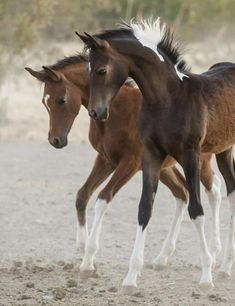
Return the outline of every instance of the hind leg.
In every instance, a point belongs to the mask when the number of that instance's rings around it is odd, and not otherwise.
[[[158,269],[164,268],[168,263],[168,259],[172,256],[174,252],[176,247],[176,243],[180,229],[183,218],[184,213],[187,207],[188,197],[188,193],[185,186],[185,180],[181,173],[180,173],[176,167],[171,167],[165,169],[161,171],[160,178],[161,182],[167,186],[171,191],[175,198],[175,213],[169,231],[158,256],[155,258],[153,263],[155,268]]]
[[[211,254],[213,258],[213,264],[215,267],[216,261],[216,256],[220,253],[221,249],[220,230],[220,222],[219,215],[221,203],[221,182],[218,176],[212,171],[211,164],[212,154],[203,154],[201,160],[201,181],[205,188],[208,198],[212,213],[212,228],[210,246]]]
[[[189,204],[188,209],[191,220],[195,227],[196,232],[198,236],[199,241],[198,256],[200,256],[202,268],[202,272],[200,282],[200,287],[203,289],[212,289],[214,286],[212,280],[212,265],[213,261],[208,246],[205,234],[205,220],[204,213],[200,197],[200,165],[199,158],[200,146],[196,150],[194,146],[191,149],[187,148],[182,154],[181,161],[184,171],[186,179],[189,192]]]
[[[230,276],[231,274],[232,265],[234,261],[235,257],[235,243],[234,239],[235,231],[235,173],[234,168],[233,147],[223,152],[216,155],[216,157],[219,169],[225,180],[229,202],[230,212],[230,219],[225,250],[222,262],[220,269],[220,273]]]

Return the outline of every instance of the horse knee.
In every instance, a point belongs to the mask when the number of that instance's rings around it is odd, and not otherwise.
[[[181,186],[176,186],[175,190],[173,191],[172,191],[175,197],[182,200],[183,202],[188,203],[189,195],[187,189]]]
[[[98,196],[98,199],[104,200],[108,203],[112,201],[113,195],[113,190],[111,189],[107,190],[105,189],[101,191]]]
[[[86,210],[87,204],[89,197],[87,193],[82,189],[80,189],[77,194],[76,201],[76,209],[79,223],[82,225],[84,225],[86,221]]]
[[[140,204],[139,208],[138,217],[138,221],[139,225],[143,227],[143,231],[145,229],[148,224],[152,214],[152,206],[148,205],[145,206]]]
[[[201,204],[199,203],[195,205],[194,203],[189,203],[188,209],[189,215],[191,219],[195,220],[197,217],[205,215],[204,214],[204,212]]]

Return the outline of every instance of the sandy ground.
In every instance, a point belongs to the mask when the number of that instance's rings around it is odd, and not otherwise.
[[[234,288],[235,272],[230,280],[220,280],[217,276],[217,266],[214,271],[215,287],[214,291],[207,293],[200,292],[197,284],[200,276],[198,265],[198,245],[194,230],[187,214],[185,215],[176,251],[169,266],[163,271],[154,271],[151,266],[152,260],[158,253],[165,237],[173,214],[173,199],[169,191],[164,186],[160,185],[147,238],[144,270],[138,281],[139,289],[132,297],[122,293],[121,284],[127,270],[135,234],[137,207],[141,189],[141,177],[139,173],[117,194],[105,216],[101,238],[101,247],[96,260],[100,277],[83,282],[79,278],[79,266],[81,259],[76,252],[75,243],[76,221],[74,203],[77,188],[82,185],[90,170],[95,154],[87,144],[76,145],[72,144],[62,150],[56,150],[46,143],[38,143],[17,141],[11,142],[1,141],[0,146],[0,184],[1,206],[0,215],[1,221],[0,252],[1,256],[0,269],[0,305],[123,305],[235,305],[235,293]],[[228,208],[227,201],[223,200],[221,211],[221,233],[223,246],[225,241],[225,231],[227,227],[227,216]],[[210,231],[210,212],[204,191],[201,191],[207,220],[206,228],[208,238]],[[94,211],[95,194],[89,203],[88,220],[90,226]],[[223,184],[223,196],[225,191]]]

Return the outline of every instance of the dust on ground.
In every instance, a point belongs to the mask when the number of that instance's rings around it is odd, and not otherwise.
[[[46,143],[34,143],[18,141],[8,142],[1,141],[0,146],[1,157],[0,164],[1,223],[0,252],[1,256],[0,269],[0,305],[102,305],[188,305],[235,305],[234,283],[235,279],[234,268],[231,280],[220,280],[217,276],[218,266],[213,271],[215,288],[212,292],[206,293],[200,292],[198,285],[200,274],[197,237],[187,214],[185,214],[176,251],[169,266],[165,270],[153,271],[151,263],[159,251],[167,232],[174,211],[173,198],[168,189],[160,185],[146,242],[145,265],[142,275],[138,280],[139,289],[131,296],[123,294],[121,283],[126,274],[135,236],[137,208],[141,190],[141,174],[137,174],[115,197],[104,219],[101,237],[101,244],[96,261],[99,277],[84,282],[79,279],[79,266],[81,259],[75,249],[76,218],[74,201],[77,189],[86,180],[96,153],[86,144],[72,144],[62,150],[56,150]],[[225,234],[229,218],[227,201],[223,200],[221,211],[221,234],[223,247],[225,243]],[[211,214],[204,190],[202,196],[205,209],[207,237],[210,237]],[[88,211],[88,221],[90,226],[94,213],[95,194],[91,199]],[[223,195],[225,195],[225,189],[223,184]]]

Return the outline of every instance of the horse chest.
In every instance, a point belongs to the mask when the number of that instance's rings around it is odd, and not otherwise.
[[[153,145],[168,154],[175,157],[179,157],[186,148],[192,148],[197,146],[202,138],[204,134],[204,127],[197,124],[200,122],[200,118],[198,116],[197,120],[191,120],[190,116],[184,117],[180,113],[172,112],[167,114],[164,116],[160,116],[156,114],[146,121],[141,118],[139,126],[140,126],[141,137],[142,141],[146,146],[151,147],[153,143]]]
[[[181,119],[173,116],[173,118],[169,114],[165,115],[165,116],[156,112],[157,113],[152,113],[150,117],[148,114],[141,114],[139,120],[139,127],[140,133],[142,140],[147,139],[145,138],[154,140],[154,142],[163,143],[167,143],[169,138],[170,141],[177,139],[179,140],[183,137],[181,137],[183,129],[183,124]]]
[[[113,164],[118,164],[121,159],[128,153],[130,156],[134,148],[130,145],[131,141],[129,135],[126,131],[119,128],[115,128],[115,125],[110,126],[106,123],[101,126],[96,126],[98,125],[91,126],[89,136],[90,141],[94,149],[104,158],[108,161]],[[134,140],[134,144],[138,143],[139,145],[138,139]]]

